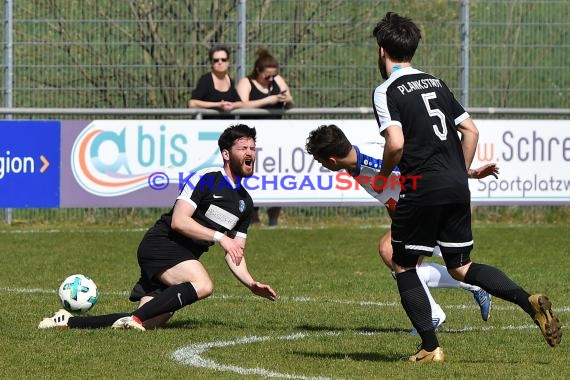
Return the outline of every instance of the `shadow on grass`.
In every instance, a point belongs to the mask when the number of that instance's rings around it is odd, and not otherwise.
[[[340,353],[305,352],[294,351],[290,353],[295,355],[302,356],[310,358],[330,360],[347,360],[363,362],[365,361],[372,362],[391,362],[398,361],[401,359],[398,357],[378,353],[362,352]]]
[[[313,331],[332,332],[341,332],[352,331],[356,333],[360,333],[364,334],[368,333],[372,334],[387,333],[408,333],[412,328],[387,328],[365,327],[351,328],[335,326],[325,326],[321,325],[317,326],[313,325],[300,325],[296,327],[296,328],[302,331],[308,331],[315,332]]]
[[[181,328],[190,329],[206,328],[211,327],[226,326],[227,328],[227,323],[223,322],[219,320],[207,319],[186,319],[182,320],[169,321],[160,329],[179,329]]]
[[[318,359],[333,360],[348,360],[362,362],[366,361],[371,362],[398,362],[402,360],[402,355],[391,355],[379,353],[361,352],[354,352],[346,353],[336,352],[332,353],[312,352],[292,351],[291,353],[295,355]],[[364,326],[362,327],[352,328],[328,326],[301,325],[296,328],[303,331],[316,332],[352,332],[356,334],[371,334],[394,333],[404,333],[408,334],[411,330],[408,328],[380,328]]]

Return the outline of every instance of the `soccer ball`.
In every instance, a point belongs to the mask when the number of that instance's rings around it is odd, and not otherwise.
[[[95,305],[99,297],[99,292],[97,287],[93,280],[81,274],[75,274],[66,278],[61,284],[59,288],[59,296],[63,306],[67,311],[82,312],[88,311]]]

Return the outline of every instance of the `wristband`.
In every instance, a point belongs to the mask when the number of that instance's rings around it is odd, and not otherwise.
[[[221,232],[217,231],[215,231],[213,237],[214,242],[219,242],[222,238],[225,235]]]

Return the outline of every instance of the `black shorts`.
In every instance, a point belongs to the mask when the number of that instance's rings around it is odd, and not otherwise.
[[[196,254],[178,242],[174,239],[162,234],[153,233],[152,230],[145,234],[138,248],[137,257],[141,272],[140,278],[133,288],[131,293],[129,299],[134,302],[140,301],[143,296],[155,296],[168,287],[158,280],[157,276],[166,270],[182,262],[189,260],[198,260],[201,254]]]
[[[399,201],[391,227],[392,231],[393,261],[403,267],[415,266],[419,255],[432,256],[435,245],[439,245],[447,267],[451,269],[470,263],[470,253],[473,247],[473,240],[471,226],[471,214],[470,203],[451,204],[432,206],[416,206],[407,204]]]

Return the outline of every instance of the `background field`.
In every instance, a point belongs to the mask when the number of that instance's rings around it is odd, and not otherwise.
[[[216,284],[215,296],[177,312],[168,328],[145,332],[101,330],[89,331],[41,331],[36,328],[39,320],[58,309],[58,301],[55,290],[63,278],[73,272],[87,273],[99,284],[102,295],[92,314],[130,310],[127,293],[139,275],[134,252],[145,228],[129,229],[117,226],[68,227],[46,226],[0,226],[0,245],[0,337],[0,378],[108,378],[235,379],[267,377],[353,379],[395,378],[570,378],[566,335],[560,348],[550,349],[532,322],[521,310],[502,300],[495,300],[492,319],[486,323],[481,321],[478,309],[469,293],[461,290],[434,289],[434,295],[447,313],[447,321],[439,336],[447,356],[444,364],[423,366],[399,362],[398,357],[414,352],[419,339],[409,335],[410,324],[401,308],[394,281],[376,254],[376,240],[388,227],[368,223],[341,226],[270,229],[258,226],[251,228],[247,251],[248,265],[257,279],[271,284],[282,297],[274,303],[254,297],[233,278],[217,247],[202,258]],[[499,266],[531,292],[544,292],[550,297],[563,324],[570,318],[568,225],[479,225],[475,227],[475,259]],[[194,365],[177,362],[172,356],[179,348]]]

